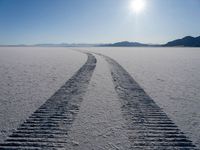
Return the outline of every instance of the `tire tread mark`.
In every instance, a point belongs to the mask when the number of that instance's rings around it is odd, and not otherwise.
[[[76,116],[79,111],[79,107],[82,101],[83,94],[85,93],[90,80],[96,65],[97,60],[92,54],[86,53],[88,57],[86,62],[73,76],[40,107],[23,123],[2,143],[0,143],[0,150],[24,150],[22,149],[30,150],[35,149],[33,150],[48,149],[48,150],[55,149],[63,149],[64,147],[68,132]]]
[[[139,85],[131,76],[121,65],[111,58],[102,54],[98,54],[105,58],[108,63],[110,67],[111,74],[116,91],[121,101],[121,107],[122,113],[126,121],[128,134],[131,145],[130,149],[142,150],[144,149],[148,150],[152,149],[157,150],[168,150],[166,149],[175,150],[197,150],[196,146],[184,135],[167,115],[146,93]]]

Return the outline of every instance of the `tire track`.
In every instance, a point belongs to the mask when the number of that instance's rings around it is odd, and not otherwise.
[[[79,107],[82,101],[82,97],[84,93],[85,93],[94,70],[96,66],[96,58],[92,54],[86,53],[89,56],[86,62],[62,87],[39,108],[22,124],[2,143],[0,145],[0,149],[3,150],[42,150],[61,149],[65,149],[64,145],[67,137],[68,137],[68,132],[71,127],[74,120],[79,110]]]
[[[111,73],[115,87],[117,93],[121,100],[121,108],[123,115],[126,120],[128,134],[131,145],[130,149],[146,150],[151,149],[158,150],[156,149],[163,150],[192,150],[197,149],[195,145],[184,135],[167,115],[146,93],[129,74],[123,67],[114,60],[104,55],[98,54],[104,57],[110,66]]]
[[[117,94],[113,87],[114,87],[108,66],[107,62],[103,58],[96,56],[98,62],[92,77],[86,93],[80,107],[80,110],[77,116],[69,133],[69,137],[66,142],[66,146],[67,150],[127,150],[130,146],[127,134],[126,133],[126,129],[124,128],[125,122],[120,109],[121,104]]]

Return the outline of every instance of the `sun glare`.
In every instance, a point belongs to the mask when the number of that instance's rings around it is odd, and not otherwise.
[[[139,13],[143,11],[145,7],[145,0],[132,0],[130,6],[131,10],[136,13]]]

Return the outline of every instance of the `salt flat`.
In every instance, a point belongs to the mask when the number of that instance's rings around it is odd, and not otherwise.
[[[150,137],[155,135],[163,138],[166,132],[170,135],[174,134],[184,142],[182,146],[179,140],[171,141],[171,137],[160,143],[155,139],[150,139],[157,142],[156,145],[163,144],[190,147],[191,145],[178,129],[179,128],[199,147],[199,127],[200,123],[199,110],[199,75],[200,71],[198,67],[200,63],[199,56],[200,52],[199,49],[157,48],[78,48],[78,50],[105,54],[108,58],[107,63],[103,60],[105,58],[95,55],[97,58],[97,67],[94,68],[95,56],[81,69],[81,67],[86,60],[86,56],[70,48],[3,48],[1,51],[1,57],[0,72],[2,76],[0,82],[1,106],[1,141],[26,119],[26,121],[12,136],[29,137],[41,136],[37,129],[46,136],[62,136],[70,140],[67,146],[78,149],[91,147],[99,149],[129,149],[129,143],[132,139],[131,147],[144,145],[149,146],[156,146],[140,139],[144,131],[148,131]],[[44,127],[41,127],[41,123],[46,127],[45,123],[59,127],[63,116],[69,118],[62,120],[68,124],[66,134],[60,132],[61,128],[56,128],[56,131],[43,131]],[[35,145],[31,144],[33,139],[22,141],[15,141],[16,139],[12,139],[16,142],[12,145],[8,142],[0,146],[7,146],[24,145],[34,147],[40,146],[41,142]],[[54,105],[58,103],[57,98],[62,101],[62,106],[55,106],[55,110],[59,110],[62,116],[53,116],[47,117]],[[62,93],[62,85],[79,69],[77,76],[69,80],[69,84],[66,85],[65,97]],[[89,87],[85,89],[85,97],[81,94],[79,84],[84,84],[82,78]],[[136,80],[153,99],[153,102],[143,91],[143,90],[134,83]],[[83,71],[91,76],[91,82],[87,76],[79,77]],[[48,142],[47,146],[56,146],[49,143],[50,139],[43,138],[42,140]],[[72,104],[79,99],[81,104]],[[80,99],[76,97],[76,92],[81,95]],[[36,109],[39,115],[35,114],[31,115]],[[48,97],[51,103],[45,104]],[[48,114],[40,116],[40,112]],[[38,108],[44,103],[44,108]],[[156,122],[156,128],[151,124]],[[163,128],[162,123],[168,124]],[[50,98],[53,93],[56,97]],[[57,146],[63,146],[63,142],[61,145],[57,143]],[[77,84],[71,84],[71,80]],[[61,86],[60,92],[56,92]],[[94,75],[91,74],[92,70],[94,70]],[[172,123],[175,122],[178,128]],[[68,107],[73,110],[67,110]],[[147,126],[142,124],[146,122]],[[136,91],[132,92],[135,87]],[[113,86],[112,79],[115,84]],[[165,114],[169,115],[169,119]],[[128,71],[127,73],[123,67]],[[71,117],[75,119],[70,120]]]
[[[124,119],[123,119],[120,107],[121,107],[120,101],[114,89],[111,76],[108,65],[100,56],[96,56],[97,58],[97,66],[95,70],[92,78],[90,82],[90,86],[88,88],[88,92],[86,92],[81,105],[80,110],[74,123],[69,133],[69,137],[66,145],[67,149],[72,150],[86,150],[90,149],[101,150],[127,150],[130,146],[130,142],[129,142],[125,127]],[[74,144],[78,144],[75,147]]]
[[[80,53],[69,50],[66,50],[66,48],[52,48],[20,47],[16,48],[12,47],[1,47],[0,50],[0,142],[9,134],[32,113],[41,105],[75,73],[81,66],[85,62],[87,58],[86,56]]]
[[[200,147],[200,91],[200,68],[199,70],[200,62],[200,48],[107,48],[103,47],[101,48],[82,48],[82,49],[104,54],[114,59],[122,65],[140,85],[155,101],[159,105],[180,128],[185,133]]]

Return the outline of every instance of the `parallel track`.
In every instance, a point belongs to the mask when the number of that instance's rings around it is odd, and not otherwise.
[[[88,56],[86,63],[50,98],[38,109],[22,124],[2,143],[0,145],[0,150],[58,150],[66,150],[65,145],[68,137],[68,133],[78,113],[81,102],[94,70],[96,66],[96,59],[92,54],[86,53]],[[196,146],[185,136],[167,115],[146,93],[122,66],[112,59],[104,55],[98,54],[104,57],[109,64],[112,77],[115,88],[121,102],[121,109],[124,119],[125,119],[126,129],[130,143],[130,149],[137,150],[197,150]]]

